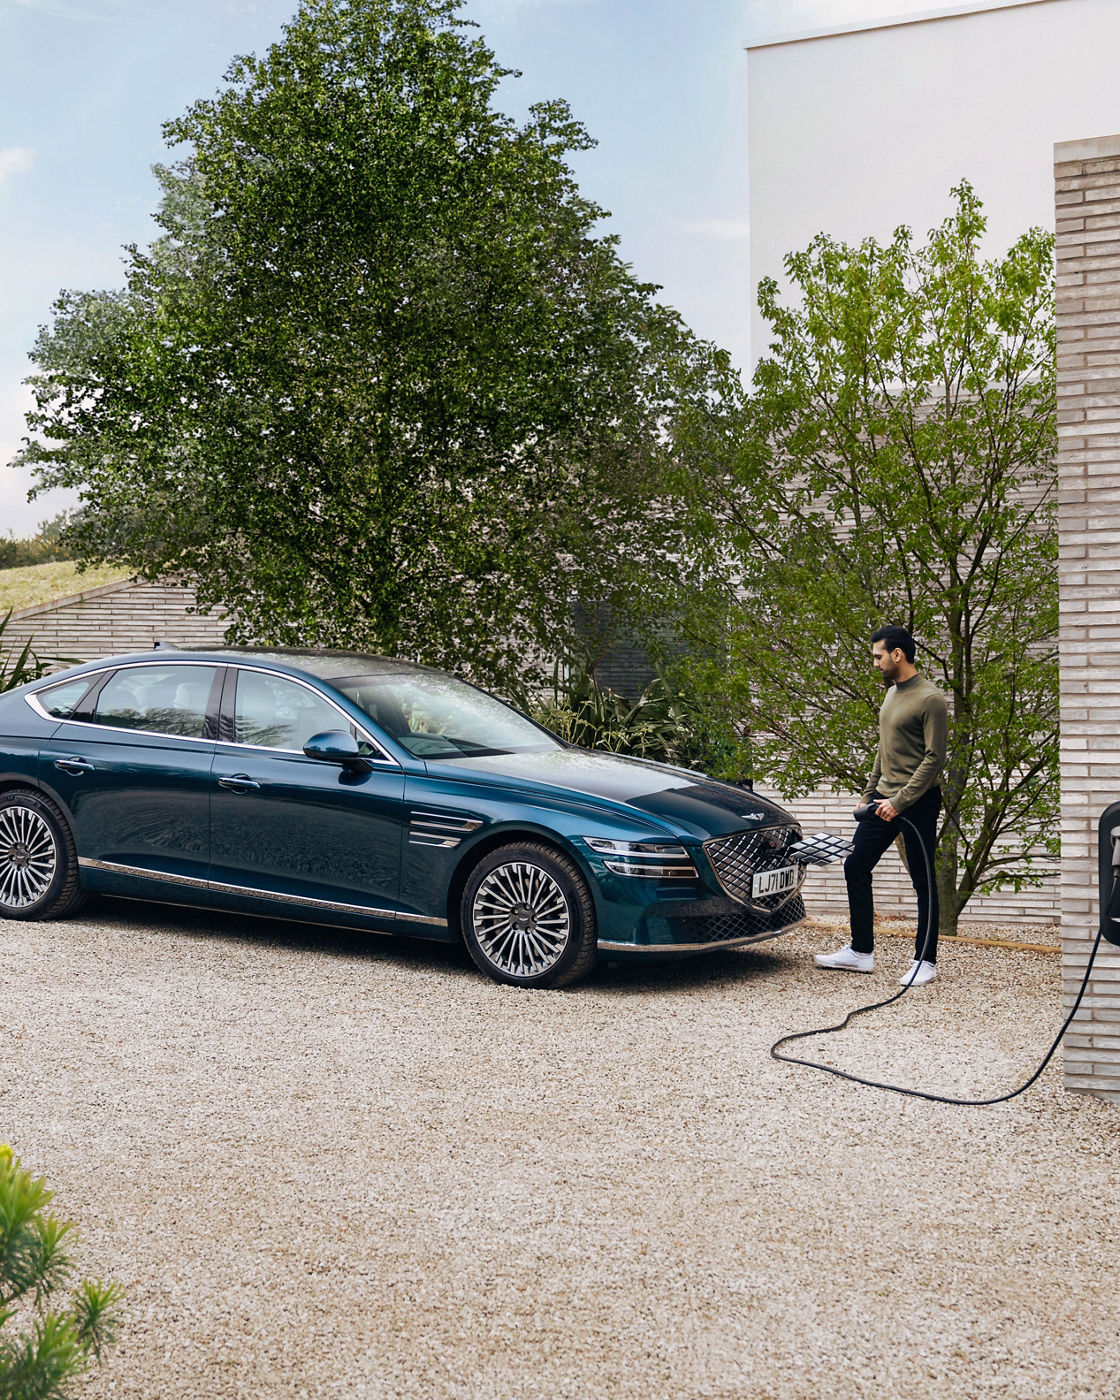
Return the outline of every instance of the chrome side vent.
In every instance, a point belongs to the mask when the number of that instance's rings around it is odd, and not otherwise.
[[[457,847],[464,837],[482,826],[482,820],[434,812],[414,811],[411,818],[409,832],[409,844],[423,847],[451,849]]]

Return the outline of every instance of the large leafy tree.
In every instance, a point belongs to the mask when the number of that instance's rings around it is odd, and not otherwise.
[[[471,668],[489,681],[524,679],[534,657],[562,655],[571,647],[573,608],[621,625],[655,614],[690,557],[673,443],[678,417],[728,391],[727,357],[698,342],[621,261],[615,240],[597,229],[604,212],[579,195],[567,158],[592,143],[561,101],[538,104],[520,126],[493,105],[504,70],[452,0],[304,0],[281,40],[262,57],[237,58],[221,91],[164,128],[186,156],[160,173],[162,235],[149,250],[130,249],[123,292],[63,294],[35,349],[33,434],[22,454],[42,486],[78,487],[83,508],[68,537],[89,558],[119,558],[148,577],[175,570],[198,579],[200,604],[229,610],[235,638],[373,648]]]
[[[956,212],[920,246],[904,227],[885,246],[871,239],[853,247],[823,235],[785,261],[794,296],[786,305],[774,280],[761,285],[760,303],[773,337],[736,430],[740,446],[720,512],[726,526],[734,591],[708,596],[692,625],[730,662],[701,661],[749,733],[756,772],[792,798],[824,785],[849,794],[862,791],[874,754],[882,687],[870,663],[870,633],[885,621],[904,625],[920,640],[919,666],[945,690],[952,718],[937,866],[943,931],[952,931],[965,904],[975,893],[1037,880],[1057,847],[1057,546],[1054,506],[1056,447],[1052,237],[1035,228],[994,262],[981,259],[984,214],[971,187],[956,188]]]

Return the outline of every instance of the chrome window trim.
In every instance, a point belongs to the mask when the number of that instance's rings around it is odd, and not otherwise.
[[[353,719],[332,699],[303,678],[276,671],[266,666],[229,662],[229,669],[235,671],[253,671],[303,686],[336,711],[349,727],[353,725],[382,757],[363,755],[367,762],[379,766],[390,766],[399,770],[403,766],[385,750],[378,740],[365,729],[360,722]],[[219,739],[218,744],[265,753],[281,753],[305,756],[301,749],[291,749],[245,743],[240,741]]]
[[[213,892],[260,898],[297,907],[321,908],[334,912],[359,914],[370,917],[447,927],[447,919],[305,896],[288,895],[283,893],[187,876],[86,857],[78,857],[78,867],[150,879],[160,882]]]
[[[335,710],[348,726],[353,725],[381,756],[364,756],[372,765],[402,770],[400,762],[387,753],[378,740],[367,731],[361,723],[352,719],[335,701],[302,678],[275,671],[267,667],[228,662],[187,659],[180,660],[163,658],[106,666],[87,674],[92,682],[108,673],[143,666],[196,666],[256,671],[302,685]],[[162,731],[104,725],[89,721],[62,718],[49,714],[36,702],[37,694],[65,681],[52,678],[36,690],[24,696],[25,702],[42,718],[55,724],[70,724],[100,732],[136,735],[141,734],[184,742],[214,745],[218,744],[265,753],[282,753],[304,756],[302,750],[284,749],[225,740],[166,734]]]

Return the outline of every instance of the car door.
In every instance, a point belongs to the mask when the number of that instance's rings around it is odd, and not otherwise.
[[[223,667],[217,664],[160,661],[126,666],[107,672],[40,748],[39,779],[43,787],[63,805],[70,821],[85,882],[99,888],[98,872],[204,886],[208,874],[210,779]]]
[[[371,755],[370,771],[360,772],[304,755],[303,746],[313,735],[329,730],[354,731],[347,714],[312,683],[260,667],[231,666],[222,707],[222,729],[213,767],[211,798],[211,881],[229,892],[260,896],[298,906],[394,917],[398,907],[404,776],[397,762],[379,750]]]

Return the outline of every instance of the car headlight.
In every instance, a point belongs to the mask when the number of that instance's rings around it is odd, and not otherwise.
[[[679,844],[650,841],[635,842],[603,838],[583,837],[585,844],[602,857],[607,870],[619,875],[663,879],[698,879],[696,868],[687,850]]]

